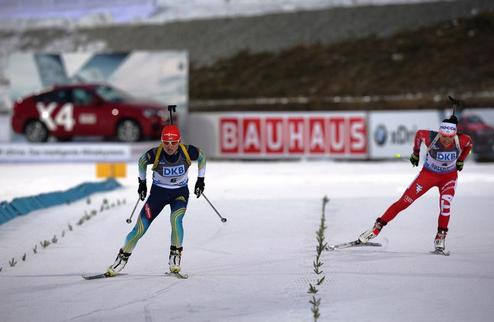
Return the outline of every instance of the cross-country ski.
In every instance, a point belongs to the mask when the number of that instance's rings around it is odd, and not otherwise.
[[[450,251],[446,251],[441,249],[436,249],[436,250],[429,252],[436,255],[450,256]]]
[[[381,247],[382,245],[381,243],[373,242],[362,243],[359,239],[354,241],[348,242],[331,245],[328,245],[328,250],[342,249],[346,248],[357,247]]]
[[[84,274],[80,275],[86,280],[92,280],[97,279],[110,278],[115,277],[120,275],[124,275],[125,274],[121,274],[111,275],[107,273],[101,273],[97,274]]]
[[[187,279],[189,278],[189,274],[187,274],[179,272],[165,272],[165,274],[166,276],[175,277],[179,279]]]

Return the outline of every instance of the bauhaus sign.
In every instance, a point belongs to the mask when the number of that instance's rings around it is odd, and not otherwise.
[[[332,115],[308,114],[286,115],[280,114],[220,116],[219,121],[219,152],[223,155],[268,156],[298,155],[364,157],[368,155],[367,141],[367,129],[366,118],[364,114],[336,114]]]

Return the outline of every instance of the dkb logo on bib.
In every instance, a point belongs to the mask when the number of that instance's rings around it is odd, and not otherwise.
[[[452,161],[456,160],[456,157],[457,153],[455,152],[438,152],[436,158],[439,161]]]
[[[163,176],[168,177],[174,177],[183,175],[185,172],[185,166],[183,165],[178,165],[180,166],[170,167],[164,167],[163,170]]]

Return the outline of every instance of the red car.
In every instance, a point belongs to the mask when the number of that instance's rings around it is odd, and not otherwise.
[[[12,120],[12,128],[17,133],[24,134],[29,142],[45,142],[50,135],[62,141],[69,140],[75,136],[99,136],[117,139],[124,142],[135,142],[145,138],[159,138],[161,129],[167,119],[167,110],[165,106],[139,101],[125,93],[106,84],[72,84],[53,87],[49,90],[20,99],[14,104]]]
[[[479,115],[471,113],[464,112],[459,119],[458,130],[472,137],[473,144],[473,151],[475,159],[479,161],[484,160],[490,160],[494,159],[494,127],[485,123]]]

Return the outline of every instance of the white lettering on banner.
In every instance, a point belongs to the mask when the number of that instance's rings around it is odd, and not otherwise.
[[[220,153],[229,154],[272,155],[280,154],[293,155],[307,154],[318,155],[328,154],[333,155],[356,155],[365,156],[367,152],[367,126],[365,116],[317,116],[306,116],[254,117],[250,116],[246,117],[241,116],[235,117],[220,118],[219,122],[220,130]]]
[[[330,153],[335,154],[343,154],[345,151],[345,146],[348,144],[345,140],[346,137],[345,132],[345,119],[342,117],[334,117],[329,120],[329,139]]]
[[[60,110],[56,114],[52,120],[52,115],[58,104],[54,102],[49,103],[46,107],[42,102],[38,102],[36,105],[40,118],[50,131],[53,131],[57,129],[57,125],[63,126],[64,130],[70,132],[73,128],[75,124],[73,113],[73,106],[71,103],[67,103],[61,106]]]
[[[269,118],[265,120],[266,134],[266,153],[282,153],[284,149],[283,148],[283,120],[280,118]]]
[[[367,137],[365,128],[365,124],[361,118],[353,118],[353,117],[349,119],[350,127],[350,145],[353,153],[365,153],[367,149],[367,143],[366,139]]]
[[[310,123],[310,136],[309,134],[310,140],[309,147],[311,153],[325,153],[325,146],[324,119],[318,118],[316,119],[311,119],[309,125]]]
[[[239,124],[237,119],[227,118],[229,119],[221,119],[220,124],[220,140],[221,144],[220,148],[222,153],[238,153],[239,149],[239,145],[238,132],[239,134],[238,124]]]
[[[288,130],[289,142],[288,149],[289,153],[304,153],[304,119],[299,118],[295,119],[290,119],[289,117],[288,122]]]
[[[261,134],[260,119],[243,119],[243,125],[244,130],[243,135],[244,140],[243,149],[245,153],[255,153],[257,154],[261,152]]]

